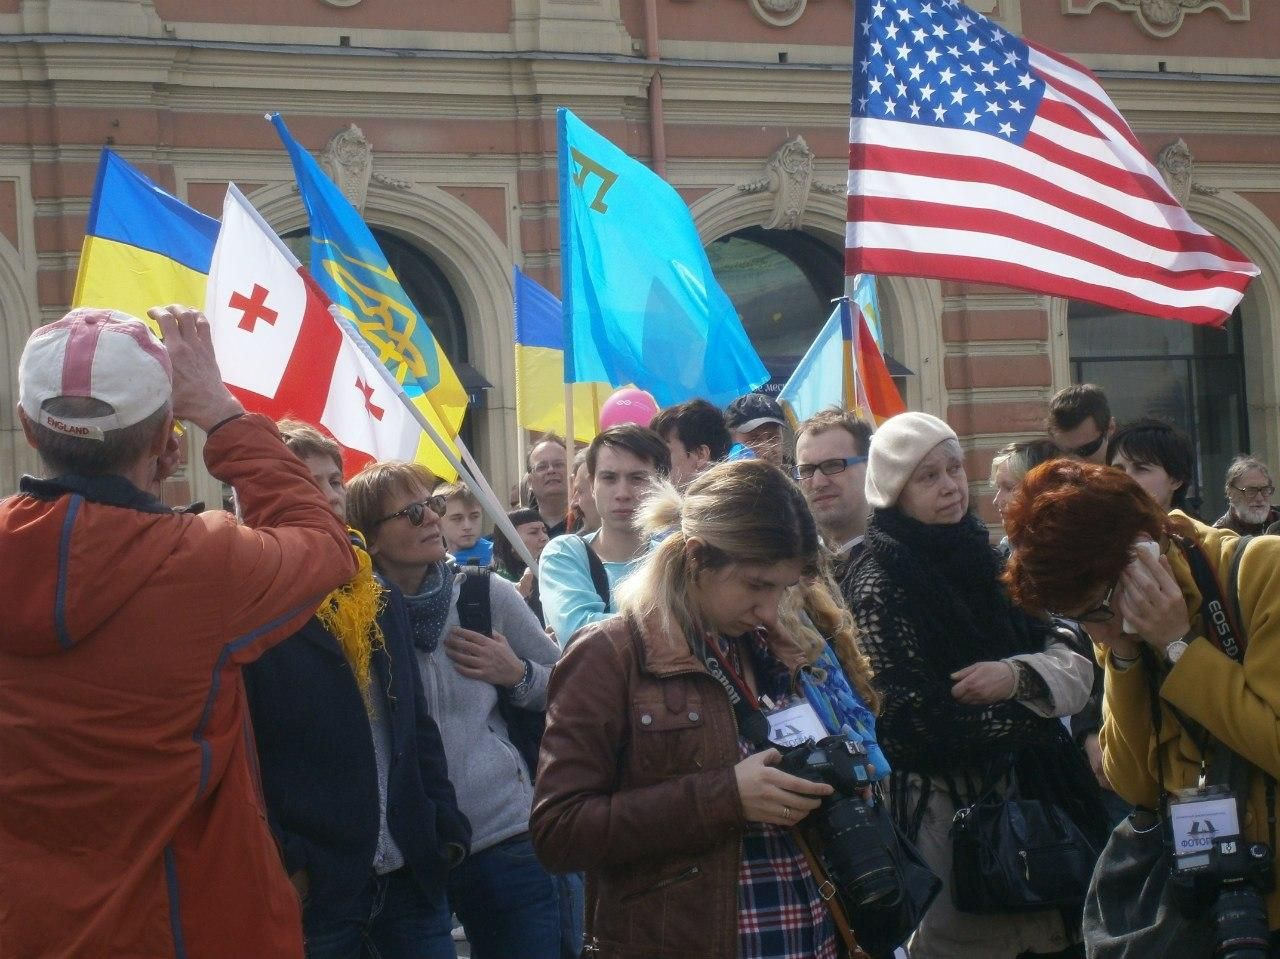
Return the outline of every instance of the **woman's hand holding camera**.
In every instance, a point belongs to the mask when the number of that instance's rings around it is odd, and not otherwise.
[[[784,827],[794,825],[819,806],[822,798],[833,793],[833,787],[825,783],[816,783],[791,775],[773,767],[782,758],[777,749],[768,749],[739,762],[734,768],[737,785],[745,817],[748,821],[768,823]]]
[[[1138,550],[1134,559],[1122,573],[1113,601],[1118,615],[1127,621],[1129,627],[1142,640],[1161,654],[1169,644],[1189,633],[1190,625],[1185,601],[1168,561],[1163,555],[1156,557],[1143,550]]]

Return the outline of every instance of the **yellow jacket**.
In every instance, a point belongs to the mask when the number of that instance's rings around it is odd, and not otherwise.
[[[1198,785],[1201,754],[1191,735],[1179,725],[1170,705],[1197,722],[1241,756],[1280,780],[1280,536],[1263,536],[1248,544],[1239,568],[1238,593],[1247,647],[1243,664],[1237,664],[1208,639],[1200,615],[1201,596],[1182,551],[1170,547],[1165,553],[1185,599],[1194,639],[1176,665],[1166,670],[1160,685],[1162,728],[1158,748],[1152,724],[1146,665],[1142,661],[1121,672],[1098,650],[1106,666],[1105,711],[1100,737],[1104,769],[1117,793],[1133,804],[1155,809],[1159,796],[1157,747],[1163,763],[1166,788],[1170,791]],[[1199,541],[1229,601],[1227,577],[1238,536],[1232,531],[1207,527],[1177,512],[1170,514],[1179,533]],[[1255,775],[1242,824],[1248,840],[1269,842],[1264,782]],[[1280,929],[1280,887],[1269,898],[1270,926]]]

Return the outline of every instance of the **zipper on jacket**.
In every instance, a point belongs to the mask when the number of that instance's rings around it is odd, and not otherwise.
[[[623,904],[661,891],[672,886],[688,881],[699,875],[701,871],[699,865],[692,865],[676,875],[660,881],[642,890],[627,895],[618,900]]]

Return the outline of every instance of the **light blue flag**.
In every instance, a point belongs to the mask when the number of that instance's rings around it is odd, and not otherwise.
[[[884,354],[884,345],[880,320],[880,313],[878,301],[876,276],[864,273],[857,276],[851,298],[853,304],[860,308],[867,321],[868,327],[880,351]]]
[[[793,428],[826,407],[845,407],[845,338],[842,334],[843,328],[842,305],[838,304],[778,395],[779,402],[793,419]]]
[[[615,386],[632,383],[650,392],[663,407],[699,396],[722,406],[766,381],[769,375],[748,338],[732,304],[713,275],[688,207],[670,184],[591,129],[566,108],[558,109],[559,187],[566,382],[606,381]]]

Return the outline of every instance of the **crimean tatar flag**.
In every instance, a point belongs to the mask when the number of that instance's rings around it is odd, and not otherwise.
[[[73,296],[73,306],[95,306],[120,310],[153,325],[146,312],[149,308],[174,303],[198,305],[204,302],[206,279],[219,227],[217,220],[205,216],[163,190],[111,150],[102,149]]]
[[[333,303],[373,349],[424,415],[443,426],[437,431],[447,441],[453,442],[461,427],[468,403],[467,395],[442,348],[401,285],[372,234],[355,209],[305,149],[290,134],[281,117],[274,113],[270,118],[288,152],[311,227],[311,273]],[[418,457],[438,476],[450,480],[458,475],[447,459],[424,433]]]
[[[233,183],[224,202],[222,224],[208,280],[205,307],[222,378],[247,408],[277,419],[289,416],[324,427],[343,448],[344,472],[349,476],[373,459],[412,460],[416,454],[422,430],[366,356],[349,339],[329,312],[330,303],[322,291]]]
[[[766,381],[769,375],[750,341],[732,303],[713,274],[689,208],[674,188],[566,109],[557,110],[565,382],[607,381],[615,387],[634,383],[666,406],[701,397],[722,406]]]
[[[856,0],[845,272],[910,275],[998,284],[1103,304],[1119,310],[1203,324],[1223,324],[1258,270],[1240,251],[1200,227],[1174,197],[1096,78],[1084,67],[1048,49],[1023,41],[956,0]]]
[[[514,326],[517,421],[521,428],[538,433],[563,433],[566,419],[565,412],[564,357],[562,303],[553,294],[515,267],[514,272]],[[598,432],[600,407],[615,389],[609,383],[580,383],[573,386],[574,407],[573,420],[575,439],[588,444]]]

